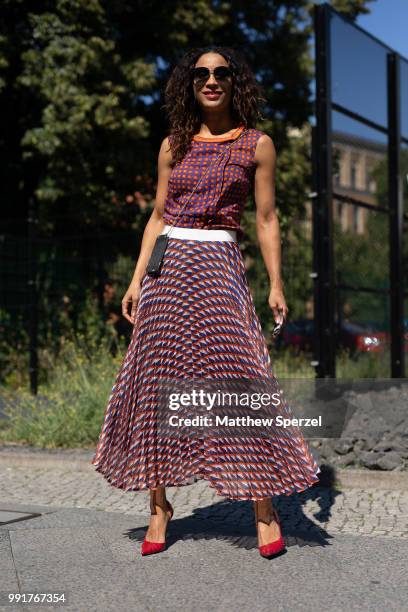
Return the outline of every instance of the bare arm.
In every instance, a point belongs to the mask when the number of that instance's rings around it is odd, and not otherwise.
[[[156,192],[155,205],[144,231],[139,255],[131,282],[122,300],[122,313],[124,317],[132,323],[134,323],[137,305],[140,295],[140,286],[143,276],[157,237],[161,232],[164,226],[163,216],[164,212],[164,205],[167,194],[168,185],[168,181],[171,171],[171,164],[172,158],[167,136],[162,142],[158,158],[158,179]],[[131,303],[131,315],[128,314],[128,304]]]
[[[275,186],[276,152],[272,139],[265,134],[259,138],[254,159],[256,164],[255,181],[256,223],[257,236],[261,251],[270,280],[270,287],[269,304],[274,313],[275,320],[279,320],[279,311],[280,309],[285,320],[288,310],[283,293],[283,283],[281,275],[281,240],[279,222],[275,205]]]

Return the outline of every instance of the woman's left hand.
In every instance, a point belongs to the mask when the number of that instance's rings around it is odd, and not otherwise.
[[[271,287],[268,302],[271,309],[272,309],[276,323],[285,323],[287,317],[288,309],[283,293],[283,289],[279,287]]]

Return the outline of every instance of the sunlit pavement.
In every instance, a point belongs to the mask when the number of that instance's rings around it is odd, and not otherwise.
[[[218,496],[204,480],[187,487],[168,488],[168,497],[174,506],[175,514],[169,526],[167,551],[150,557],[140,557],[140,546],[149,518],[146,492],[125,492],[114,489],[92,466],[64,468],[62,463],[47,466],[9,465],[3,459],[0,463],[0,569],[1,591],[0,610],[115,610],[231,610],[238,607],[242,610],[406,610],[406,570],[408,559],[408,490],[352,489],[339,491],[333,488],[315,487],[295,496],[275,498],[274,502],[280,513],[287,548],[286,553],[272,560],[263,559],[258,552],[251,502],[228,501]],[[5,605],[8,592],[33,593],[65,593],[67,603],[57,605]]]

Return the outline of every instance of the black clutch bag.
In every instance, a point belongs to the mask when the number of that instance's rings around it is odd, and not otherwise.
[[[146,267],[146,272],[149,276],[158,277],[160,274],[165,252],[168,242],[169,235],[181,212],[185,207],[200,183],[207,175],[210,169],[215,167],[215,163],[208,166],[206,171],[197,183],[187,199],[178,213],[169,231],[165,234],[160,234],[156,239],[150,258]],[[240,136],[232,142],[230,146],[223,150],[216,160],[218,166],[219,161],[221,160],[232,147],[244,134],[246,131],[245,129]]]
[[[168,234],[160,234],[157,238],[155,243],[148,263],[146,269],[146,273],[152,277],[156,277],[160,275],[161,267],[163,262],[164,256],[165,251],[168,243]]]

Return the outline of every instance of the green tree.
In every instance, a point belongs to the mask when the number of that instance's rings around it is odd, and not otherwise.
[[[157,0],[3,0],[0,6],[0,95],[3,123],[0,139],[3,199],[6,203],[2,208],[3,221],[14,218],[25,223],[29,199],[33,193],[38,206],[38,230],[42,238],[51,235],[66,242],[64,247],[41,244],[39,256],[45,288],[50,288],[40,323],[45,326],[58,309],[52,304],[69,281],[66,290],[70,296],[75,293],[80,304],[87,290],[88,279],[105,267],[113,266],[118,257],[124,257],[130,268],[136,257],[139,240],[154,201],[157,155],[160,143],[168,130],[163,109],[163,89],[171,68],[187,48],[215,43],[242,49],[265,89],[267,101],[259,128],[272,135],[278,154],[277,185],[277,204],[285,245],[290,231],[297,233],[298,254],[307,246],[295,222],[304,214],[305,196],[310,189],[310,135],[308,124],[313,111],[310,88],[313,75],[313,63],[311,58],[313,1],[309,0],[171,0],[164,2]],[[270,322],[270,313],[265,304],[266,273],[254,244],[254,201],[249,201],[244,220],[252,243],[243,246],[255,262],[250,274],[260,288],[257,306]],[[298,303],[293,312],[301,312],[302,302],[311,291],[304,281],[304,268],[294,264],[289,267],[293,299]],[[367,6],[374,0],[335,0],[333,6],[352,19],[368,11]],[[93,253],[94,235],[103,231],[96,262]],[[292,139],[293,128],[300,130],[301,139]],[[130,240],[122,240],[121,230],[129,230]],[[11,301],[16,302],[22,298],[19,287]],[[311,250],[301,258],[306,267]],[[11,223],[6,231],[17,231]],[[88,271],[84,276],[82,259]]]
[[[25,217],[28,197],[33,190],[40,204],[41,229],[51,228],[62,234],[73,227],[79,232],[102,224],[112,228],[141,215],[141,208],[127,205],[138,203],[140,189],[149,199],[153,197],[157,150],[166,128],[161,105],[163,86],[172,65],[187,47],[218,42],[244,49],[266,91],[268,102],[262,127],[272,135],[281,154],[288,147],[287,126],[303,126],[311,114],[310,85],[313,69],[310,57],[311,13],[314,3],[306,0],[200,1],[171,0],[165,3],[154,0],[132,2],[109,0],[36,0],[4,0],[0,9],[1,26],[0,49],[0,89],[5,127],[1,144],[2,164],[5,179],[3,191],[14,217]],[[373,0],[338,0],[332,5],[351,18],[367,11],[366,5]],[[293,199],[285,196],[279,203],[284,213],[290,213]],[[294,179],[297,175],[297,168],[286,168]]]

